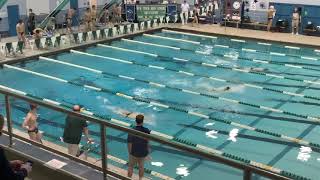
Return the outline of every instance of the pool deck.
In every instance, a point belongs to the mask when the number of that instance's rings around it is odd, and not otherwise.
[[[46,140],[42,140],[43,144],[46,146],[61,152],[67,154],[67,148],[57,144],[51,142]],[[96,171],[88,167],[89,170],[84,171],[80,174],[78,173],[74,174],[75,177],[79,177],[79,179],[83,179],[81,178],[87,179],[88,176],[94,176],[94,177],[98,176],[102,173],[100,171],[97,175],[93,173],[97,173]],[[127,173],[127,169],[120,168],[109,163],[108,164],[108,169],[116,173],[125,177],[126,177]],[[102,167],[101,160],[90,157],[85,158],[80,156],[79,158],[85,160],[94,165],[98,167]],[[73,161],[68,160],[68,159],[56,154],[53,155],[60,157],[61,157],[60,161],[64,161],[68,164],[72,164],[70,165],[74,167],[69,169],[79,168],[81,167],[76,167],[74,166],[78,166],[76,162],[76,165],[75,162],[71,163]],[[28,134],[17,129],[13,129],[13,133],[27,139],[29,138]],[[133,174],[133,179],[139,179],[138,175],[137,174]],[[111,180],[116,180],[117,178],[112,177],[108,176]],[[144,176],[143,180],[149,180],[149,178],[145,177]],[[113,157],[111,155],[107,155],[108,159]],[[69,173],[74,173],[74,171],[65,171]],[[31,144],[27,143],[24,144],[26,144],[31,146]],[[51,152],[44,150],[45,151],[49,153]],[[7,127],[5,127],[5,130],[7,130]],[[86,167],[81,165],[80,165],[82,167]],[[21,141],[22,142],[24,143],[25,142]]]
[[[215,24],[213,25],[209,25],[205,24],[197,26],[192,27],[192,25],[190,24],[182,26],[181,24],[175,24],[168,27],[179,29],[186,31],[197,31],[200,33],[231,36],[241,38],[247,38],[264,41],[270,41],[282,43],[290,43],[302,46],[315,46],[312,48],[316,48],[320,49],[320,37],[315,36],[297,35],[293,35],[289,33],[269,32],[256,30],[244,29],[230,27],[226,27]]]
[[[230,36],[236,38],[243,38],[256,40],[264,42],[269,41],[283,43],[289,43],[293,45],[311,47],[320,50],[320,37],[313,36],[299,35],[293,35],[289,33],[270,32],[254,30],[234,28],[232,27],[226,27],[215,24],[211,25],[207,24],[201,24],[194,27],[190,24],[182,26],[181,24],[171,24],[159,26],[161,28],[168,28],[173,30],[177,30],[194,33],[210,35]],[[24,54],[17,53],[17,57],[0,57],[0,61],[6,61],[6,62],[14,60],[27,58],[33,56],[45,54],[52,52],[59,51],[65,49],[69,49],[83,46],[84,45],[92,45],[95,43],[101,42],[101,40],[93,40],[87,43],[68,45],[58,48],[54,48],[38,50],[32,50],[29,48],[24,49]],[[123,35],[119,35],[111,38],[106,38],[109,40],[121,38],[123,36],[133,35],[141,33],[145,31],[138,31],[133,33]],[[17,37],[11,37],[7,38],[3,38],[1,42],[9,42],[14,41]],[[153,30],[158,28],[153,28],[147,31]]]

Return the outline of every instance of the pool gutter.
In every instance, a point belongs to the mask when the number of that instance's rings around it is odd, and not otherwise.
[[[133,38],[133,37],[141,35],[145,33],[153,33],[157,31],[159,31],[165,27],[157,27],[159,28],[155,28],[147,30],[141,31],[134,33],[122,35],[106,39],[93,41],[88,43],[81,44],[77,44],[69,47],[59,49],[51,50],[48,52],[40,53],[33,55],[25,57],[18,58],[7,60],[0,61],[0,66],[2,66],[4,64],[12,64],[24,62],[30,60],[34,60],[39,58],[39,56],[49,56],[58,54],[63,53],[70,52],[70,50],[84,49],[95,46],[100,43],[100,44],[107,43],[114,41],[119,40],[122,38]]]

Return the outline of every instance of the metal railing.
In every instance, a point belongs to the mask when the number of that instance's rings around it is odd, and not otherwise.
[[[0,94],[5,96],[6,115],[7,121],[7,126],[8,130],[4,132],[9,136],[10,140],[9,147],[12,147],[13,143],[12,139],[16,138],[21,140],[27,142],[51,152],[57,154],[75,161],[82,164],[103,172],[103,179],[107,179],[107,175],[110,175],[120,179],[129,179],[129,178],[114,172],[109,168],[107,168],[107,150],[108,148],[106,142],[106,128],[110,128],[124,132],[156,142],[176,149],[182,151],[193,154],[195,156],[232,167],[243,171],[243,179],[248,180],[252,179],[252,174],[256,174],[270,179],[287,180],[292,179],[285,176],[268,171],[257,167],[234,160],[230,159],[208,152],[197,149],[182,143],[170,141],[166,139],[159,136],[146,134],[124,126],[118,125],[97,117],[82,113],[78,113],[64,107],[33,97],[22,95],[16,92],[6,89],[0,87]],[[13,133],[12,129],[13,127],[11,115],[11,107],[9,99],[10,97],[36,104],[52,110],[74,116],[99,125],[100,126],[101,156],[102,162],[101,167],[93,164],[89,162],[70,155],[62,152],[56,149],[49,147]]]

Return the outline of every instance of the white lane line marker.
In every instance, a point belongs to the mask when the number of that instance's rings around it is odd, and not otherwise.
[[[184,42],[188,43],[197,44],[199,45],[200,43],[201,42],[188,40],[173,38],[167,37],[155,35],[147,34],[143,34],[143,36],[152,37],[154,38],[165,39],[176,41]]]
[[[217,39],[217,37],[213,36],[209,36],[197,34],[189,33],[175,31],[162,29],[164,30],[161,31],[166,32],[168,32],[177,34],[181,34],[193,36],[202,37],[213,39]]]
[[[119,50],[124,51],[136,53],[141,54],[147,55],[151,56],[156,57],[159,55],[151,53],[150,53],[139,51],[129,49],[123,48],[112,46],[110,46],[102,44],[98,44],[97,46],[108,48]]]

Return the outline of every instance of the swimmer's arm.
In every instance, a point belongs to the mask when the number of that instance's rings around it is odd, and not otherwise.
[[[24,121],[22,125],[23,128],[29,130],[29,126],[28,125],[31,118],[30,112],[29,114],[28,112],[27,116],[26,116]]]

